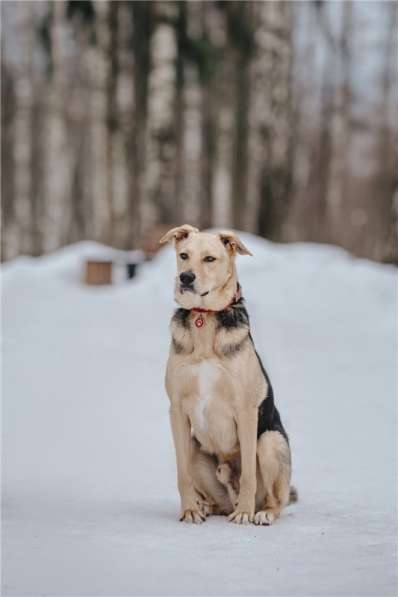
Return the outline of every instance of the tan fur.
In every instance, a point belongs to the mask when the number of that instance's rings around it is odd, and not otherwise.
[[[181,500],[181,521],[200,523],[208,513],[229,513],[229,519],[237,523],[269,524],[279,516],[281,509],[289,502],[290,474],[290,448],[282,435],[276,432],[266,432],[257,440],[258,408],[267,392],[267,386],[246,327],[230,330],[217,327],[215,313],[202,313],[205,325],[198,329],[193,323],[199,314],[191,312],[184,328],[174,317],[171,323],[172,342],[166,373],[166,387],[170,400],[170,417],[176,453],[178,484]],[[216,234],[202,233],[186,225],[172,230],[163,237],[162,242],[173,241],[177,255],[176,301],[185,309],[196,307],[217,311],[226,307],[233,299],[237,286],[235,263],[236,253],[251,254],[241,241],[231,232]],[[179,274],[188,268],[195,273],[195,292],[185,292],[180,288]],[[212,256],[217,259],[210,264],[204,261],[205,256]],[[240,350],[231,356],[231,346],[238,346]],[[180,258],[182,252],[190,257],[186,261]]]
[[[195,307],[216,310],[221,310],[231,301],[235,293],[237,280],[234,258],[237,252],[250,255],[249,251],[237,237],[232,232],[225,232],[218,235],[200,232],[196,229],[188,225],[172,229],[159,241],[163,243],[172,241],[176,249],[177,263],[177,274],[175,289],[175,298],[181,307],[188,309]],[[196,280],[197,294],[180,292],[178,275],[188,267],[195,272]],[[212,263],[206,263],[202,260],[209,255],[216,257],[216,261]],[[180,253],[187,253],[189,258],[186,262],[180,258]],[[211,292],[206,296],[202,297],[200,295],[207,291]]]
[[[230,500],[234,507],[236,507],[238,503],[239,486],[237,477],[234,473],[229,463],[225,462],[218,465],[216,472],[216,476],[218,481],[224,485],[227,490]]]

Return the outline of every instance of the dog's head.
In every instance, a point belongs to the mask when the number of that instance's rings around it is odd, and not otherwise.
[[[237,281],[235,266],[235,258],[237,253],[244,255],[252,255],[238,237],[232,232],[209,233],[203,232],[189,225],[184,225],[170,230],[160,239],[159,243],[173,242],[176,251],[177,263],[177,274],[175,288],[175,299],[183,308],[188,309],[199,307],[212,310],[219,310],[225,307],[232,299],[236,291]]]

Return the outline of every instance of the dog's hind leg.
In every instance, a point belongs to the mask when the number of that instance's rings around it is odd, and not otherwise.
[[[229,514],[233,511],[233,507],[227,491],[223,484],[218,481],[216,472],[218,463],[216,459],[210,455],[202,452],[197,442],[193,438],[192,453],[192,472],[195,488],[203,497],[206,503],[204,508],[206,514]]]
[[[266,431],[259,437],[257,449],[259,469],[265,494],[264,500],[258,511],[256,512],[254,522],[258,525],[270,525],[279,517],[282,510],[289,502],[291,468],[290,451],[288,443],[281,433],[274,431]]]
[[[219,482],[222,483],[227,490],[230,500],[235,509],[238,502],[238,492],[235,488],[233,484],[233,473],[232,469],[228,463],[224,462],[224,463],[219,464],[216,470],[216,475]]]

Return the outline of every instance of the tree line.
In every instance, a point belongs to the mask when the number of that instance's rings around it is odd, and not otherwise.
[[[398,262],[398,169],[397,54],[398,2],[389,2],[369,7],[349,0],[342,3],[272,1],[74,1],[64,2],[2,2],[1,104],[3,260],[21,254],[38,255],[78,240],[93,239],[122,248],[138,247],[153,226],[189,222],[200,227],[221,226],[247,230],[276,241],[310,241],[334,243],[378,261]],[[368,50],[368,70],[357,81],[367,42],[366,32],[374,27],[372,14],[379,20],[377,46]]]

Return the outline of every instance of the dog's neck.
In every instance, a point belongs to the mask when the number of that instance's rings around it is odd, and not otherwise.
[[[171,328],[174,351],[177,354],[193,355],[195,359],[210,359],[216,354],[220,356],[234,354],[239,346],[248,338],[249,328],[249,319],[242,300],[240,286],[235,277],[235,285],[231,290],[228,301],[225,297],[219,309],[189,306],[191,307],[177,309],[172,319]]]
[[[208,313],[219,312],[224,310],[232,306],[238,302],[241,297],[241,287],[238,281],[237,283],[236,290],[234,295],[231,301],[221,309],[209,309],[205,308],[197,307],[192,308],[191,311],[199,313]]]
[[[201,328],[205,323],[202,313],[219,313],[222,311],[224,311],[238,302],[241,297],[241,290],[239,282],[237,284],[236,291],[231,301],[220,310],[215,311],[211,309],[199,308],[192,308],[190,311],[198,315],[194,322],[196,327]]]

